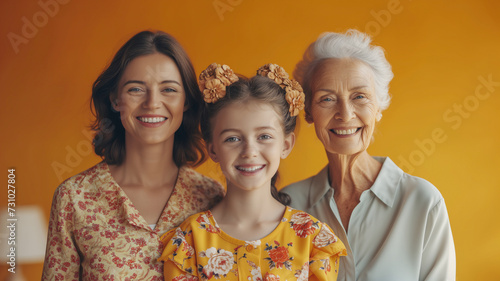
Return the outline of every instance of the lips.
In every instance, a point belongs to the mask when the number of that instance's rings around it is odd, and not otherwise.
[[[137,117],[138,120],[145,123],[151,123],[149,124],[159,123],[164,121],[168,118],[164,117]]]
[[[359,131],[361,128],[360,126],[359,128],[341,129],[331,129],[330,131],[336,135],[341,136],[347,136],[352,135]]]
[[[248,173],[253,173],[261,170],[266,166],[264,165],[239,165],[234,167],[241,172]]]
[[[164,116],[156,115],[143,115],[141,116],[137,116],[136,118],[142,126],[149,128],[154,128],[162,126],[166,121],[168,118]]]

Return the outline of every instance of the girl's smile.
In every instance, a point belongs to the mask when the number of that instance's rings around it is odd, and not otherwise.
[[[291,140],[292,136],[285,136],[281,119],[272,106],[255,100],[243,102],[236,102],[228,105],[221,110],[212,121],[214,125],[212,142],[208,144],[209,154],[214,161],[220,163],[221,168],[227,180],[228,188],[240,188],[246,190],[253,190],[263,188],[269,190],[271,179],[278,169],[280,159],[287,156],[293,145]]]

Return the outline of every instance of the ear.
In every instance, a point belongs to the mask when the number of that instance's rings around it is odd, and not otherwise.
[[[111,93],[109,96],[110,101],[113,109],[118,112],[120,111],[119,109],[117,96],[116,93]]]
[[[295,142],[295,135],[293,132],[291,133],[285,137],[283,149],[281,155],[281,159],[285,159],[291,152],[294,146]]]
[[[188,104],[187,99],[184,106],[183,112],[186,112],[190,107],[189,102]]]
[[[213,161],[217,163],[219,162],[217,158],[217,154],[216,154],[214,149],[214,145],[211,142],[206,144],[207,150],[209,156]]]
[[[309,122],[307,123],[311,124],[313,123],[313,119],[311,115],[309,114],[308,110],[305,110],[305,118],[306,122]]]

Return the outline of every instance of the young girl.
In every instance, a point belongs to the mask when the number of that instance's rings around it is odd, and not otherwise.
[[[207,104],[202,121],[202,131],[210,157],[219,164],[227,180],[227,195],[220,203],[210,210],[193,215],[178,227],[163,236],[162,240],[166,246],[160,260],[164,261],[165,280],[209,280],[213,278],[225,280],[336,280],[339,256],[345,255],[345,247],[327,226],[306,213],[286,207],[290,199],[278,192],[274,185],[280,160],[286,158],[293,148],[295,138],[294,131],[297,115],[303,107],[304,97],[301,86],[295,80],[290,80],[283,68],[270,63],[259,69],[256,76],[249,79],[236,76],[227,65],[212,64],[200,76],[200,86]]]

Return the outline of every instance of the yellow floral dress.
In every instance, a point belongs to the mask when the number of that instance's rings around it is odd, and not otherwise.
[[[289,280],[336,280],[339,266],[339,257],[347,254],[344,245],[334,234],[330,228],[307,213],[287,207],[284,216],[275,230],[264,238],[254,241],[242,241],[229,236],[220,229],[210,211],[201,212],[190,217],[177,228],[170,231],[160,238],[166,246],[159,260],[164,262],[164,273],[165,280],[181,281],[202,280],[250,280],[254,281]]]

